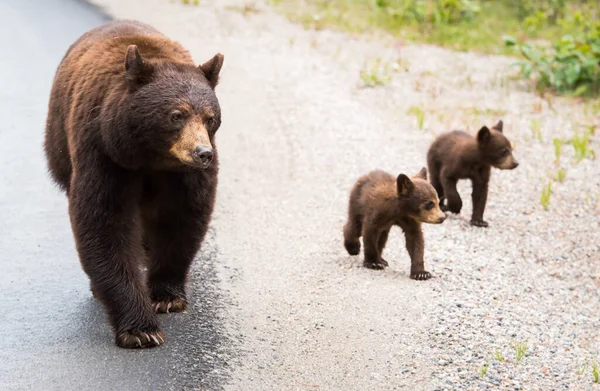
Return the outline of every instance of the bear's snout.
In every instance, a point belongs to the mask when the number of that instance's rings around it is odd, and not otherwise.
[[[212,148],[204,146],[197,146],[192,153],[192,157],[195,163],[203,167],[203,168],[207,168],[211,163],[213,159],[213,152]]]

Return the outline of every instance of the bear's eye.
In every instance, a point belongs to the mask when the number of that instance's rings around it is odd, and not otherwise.
[[[171,121],[177,123],[177,122],[181,122],[184,118],[184,116],[182,112],[175,110],[177,111],[172,112],[171,115]]]
[[[211,117],[207,119],[207,124],[210,126],[214,126],[216,124],[216,120],[215,117]]]
[[[424,210],[430,211],[428,210],[434,209],[432,208],[436,205],[434,203],[430,201],[431,202],[426,203],[424,207],[426,209]]]
[[[503,158],[508,156],[510,152],[508,149],[506,149],[502,152],[502,156]]]

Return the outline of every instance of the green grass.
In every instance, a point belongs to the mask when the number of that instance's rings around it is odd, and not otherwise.
[[[533,119],[530,124],[530,128],[532,132],[533,137],[537,139],[540,142],[544,141],[542,140],[541,123],[537,120]]]
[[[594,360],[592,363],[592,375],[595,383],[600,383],[600,371],[598,361]]]
[[[489,363],[486,361],[487,362],[480,367],[479,366],[478,373],[481,378],[483,378],[487,374],[489,367]]]
[[[552,182],[550,181],[542,190],[542,191],[540,199],[540,204],[542,205],[543,209],[547,211],[549,208],[551,195],[552,193]]]
[[[392,70],[390,65],[377,58],[364,66],[360,72],[360,76],[362,83],[362,87],[370,87],[385,86],[391,82],[391,72]]]
[[[517,341],[512,343],[512,346],[515,351],[515,357],[517,362],[520,362],[524,357],[526,353],[527,349],[527,344],[528,343],[524,342]],[[551,181],[548,186],[551,193]],[[548,204],[549,202],[549,195],[548,197]]]
[[[513,1],[504,0],[482,1],[478,2],[480,11],[471,19],[463,17],[450,22],[425,20],[414,9],[410,1],[396,0],[271,0],[271,4],[276,5],[293,20],[300,22],[306,27],[315,29],[332,28],[354,33],[385,31],[397,37],[415,41],[430,43],[457,50],[473,50],[487,53],[506,54],[512,53],[511,49],[504,46],[501,37],[509,34],[520,40],[540,39],[547,40],[555,40],[567,34],[576,32],[577,27],[558,23],[556,24],[543,23],[534,27],[518,18]],[[426,9],[431,10],[433,2],[426,1]]]
[[[496,348],[493,355],[496,361],[501,362],[505,361],[504,360],[503,354],[501,350]]]
[[[555,162],[559,162],[561,154],[563,143],[564,145],[564,141],[560,139],[556,138],[553,138],[554,151],[555,155]]]
[[[556,173],[556,180],[561,183],[565,181],[564,180],[566,176],[566,170],[562,167],[558,169]]]
[[[570,141],[574,148],[576,161],[579,162],[586,158],[595,158],[595,152],[591,149],[590,144],[590,137],[592,134],[588,129],[582,133],[578,132],[574,135]]]
[[[425,112],[421,108],[416,106],[413,106],[408,109],[407,114],[408,115],[413,115],[416,117],[419,130],[421,130],[424,128]]]

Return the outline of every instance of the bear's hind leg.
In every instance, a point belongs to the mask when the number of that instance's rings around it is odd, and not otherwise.
[[[348,221],[344,227],[344,246],[350,255],[357,255],[360,253],[360,249],[361,245],[359,239],[361,235],[362,227],[362,216],[350,214]]]

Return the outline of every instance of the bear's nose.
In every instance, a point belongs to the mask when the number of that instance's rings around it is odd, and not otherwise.
[[[207,167],[212,162],[213,156],[213,152],[212,148],[208,147],[200,146],[193,151],[192,156],[193,160],[197,163],[203,165],[201,166]]]
[[[520,164],[516,161],[514,161],[512,167],[512,169],[514,169],[518,167],[519,165]]]

